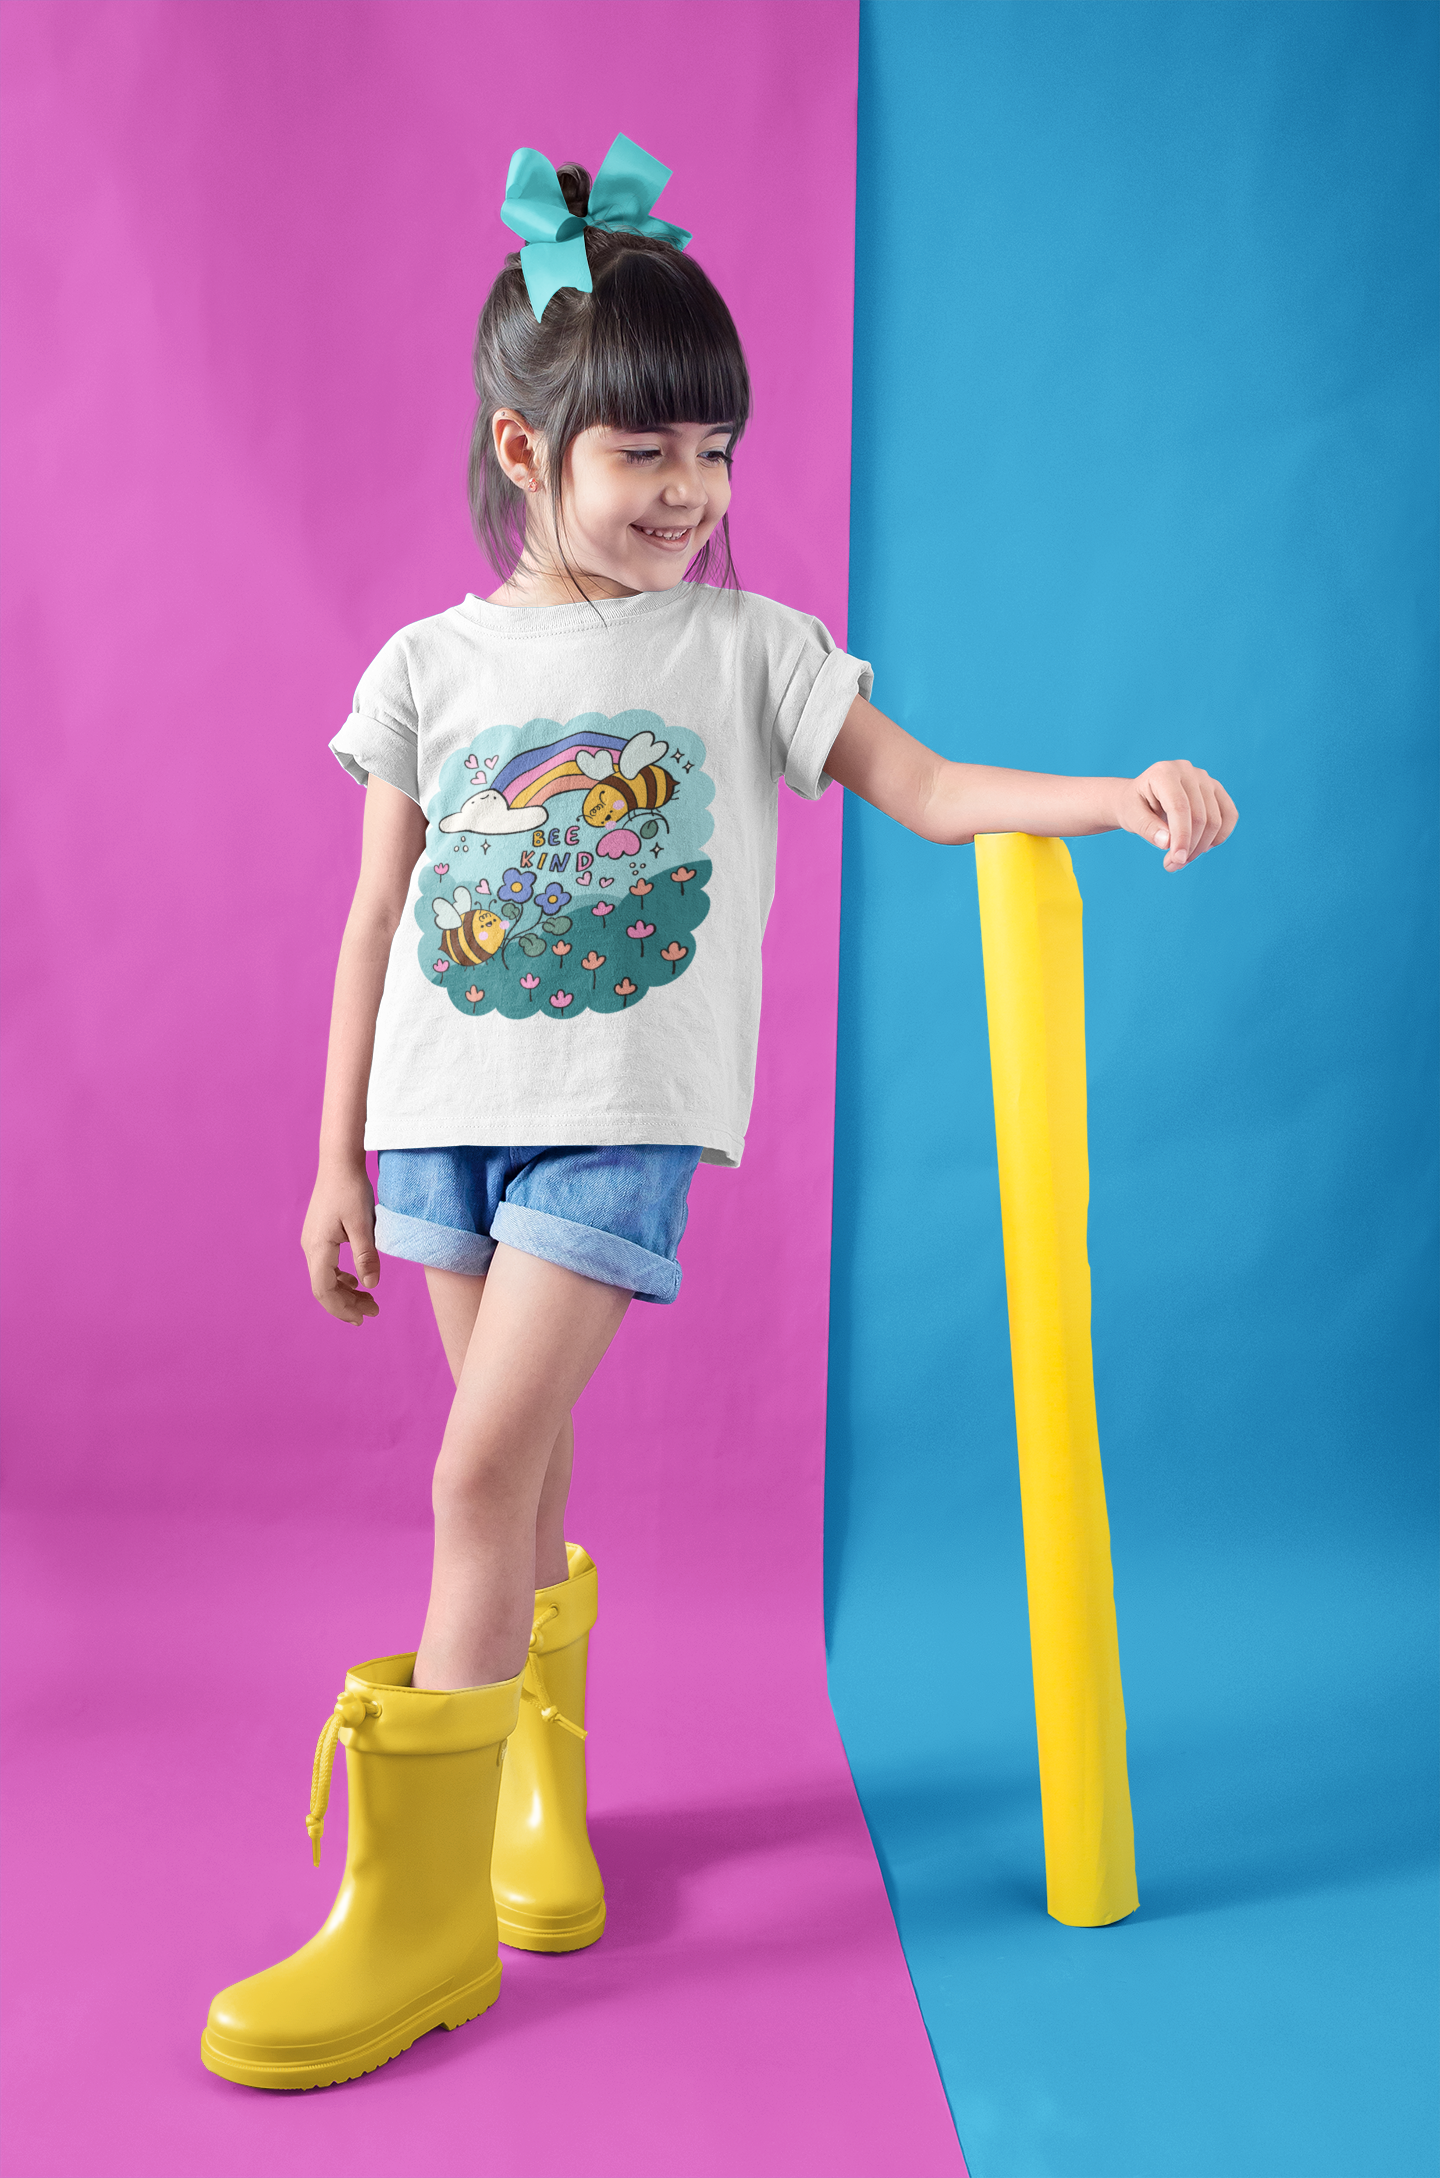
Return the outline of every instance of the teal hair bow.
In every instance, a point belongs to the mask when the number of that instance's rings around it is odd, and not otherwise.
[[[618,134],[595,177],[586,215],[572,214],[565,200],[553,164],[536,150],[521,147],[512,156],[500,218],[525,241],[520,263],[537,322],[555,291],[567,286],[588,293],[593,286],[584,239],[585,228],[632,231],[663,239],[682,251],[692,238],[690,232],[652,215],[651,208],[673,172],[625,136]]]

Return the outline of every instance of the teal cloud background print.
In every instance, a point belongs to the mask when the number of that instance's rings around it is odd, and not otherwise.
[[[447,759],[428,809],[427,856],[415,905],[421,971],[463,1013],[567,1019],[586,1011],[621,1012],[688,971],[696,958],[696,931],[708,912],[713,783],[704,770],[704,743],[693,733],[672,729],[653,711],[634,710],[486,729]]]

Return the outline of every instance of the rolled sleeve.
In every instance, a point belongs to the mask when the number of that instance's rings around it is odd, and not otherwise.
[[[829,649],[815,674],[787,739],[777,726],[777,755],[782,756],[781,774],[790,788],[806,798],[817,799],[831,783],[823,767],[855,696],[869,697],[874,677],[869,663],[837,649]]]
[[[392,720],[356,710],[329,745],[344,770],[364,787],[372,775],[377,776],[419,803],[417,734]]]
[[[376,775],[418,803],[419,714],[413,688],[407,631],[402,631],[388,642],[362,675],[354,696],[351,714],[329,746],[344,769],[363,786]]]

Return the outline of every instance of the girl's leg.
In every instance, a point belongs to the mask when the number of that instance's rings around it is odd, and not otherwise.
[[[551,1452],[542,1488],[535,1532],[536,1587],[543,1587],[568,1579],[568,1562],[565,1543],[565,1515],[573,1464],[574,1434],[572,1418],[567,1412]],[[483,1295],[486,1279],[429,1267],[426,1276],[438,1328],[453,1378],[458,1385]]]
[[[474,1319],[433,1481],[436,1536],[431,1600],[413,1677],[416,1687],[459,1688],[513,1678],[524,1666],[533,1619],[537,1525],[544,1500],[552,1526],[558,1497],[563,1518],[563,1494],[546,1484],[553,1458],[557,1484],[568,1486],[570,1409],[605,1352],[627,1308],[631,1295],[501,1244],[490,1264]]]

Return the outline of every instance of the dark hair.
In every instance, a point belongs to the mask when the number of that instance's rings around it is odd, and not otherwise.
[[[474,378],[478,404],[468,463],[469,500],[477,538],[502,579],[510,578],[524,553],[526,495],[506,477],[494,449],[492,422],[498,408],[516,410],[542,439],[559,534],[564,459],[574,437],[596,424],[633,432],[684,421],[732,423],[727,459],[750,416],[750,385],[743,350],[727,305],[699,264],[666,241],[636,233],[589,228],[584,233],[594,292],[559,289],[537,323],[516,252],[508,256],[481,309],[474,350]],[[557,172],[570,211],[586,212],[592,177],[573,163]],[[714,532],[686,572],[686,580],[703,581],[719,556]],[[721,524],[724,581],[735,583],[727,514]]]

